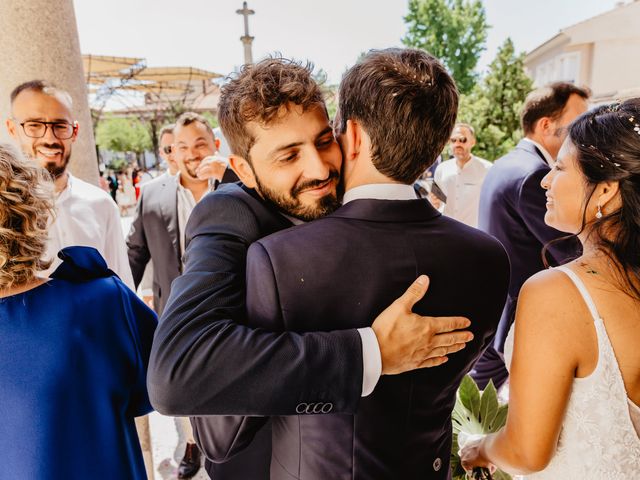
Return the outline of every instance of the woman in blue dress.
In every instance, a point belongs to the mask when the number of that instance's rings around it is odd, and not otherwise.
[[[58,253],[64,263],[47,279],[37,275],[49,265],[42,260],[47,239],[47,228],[53,209],[53,190],[45,172],[26,161],[11,147],[0,143],[0,479],[93,479],[146,479],[144,464],[133,418],[152,411],[146,389],[146,369],[156,322],[156,316],[107,267],[105,262],[95,249],[87,247],[69,247]]]

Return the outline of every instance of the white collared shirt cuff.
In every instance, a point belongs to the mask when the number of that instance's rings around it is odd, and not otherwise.
[[[381,355],[379,345],[375,333],[371,327],[357,329],[362,341],[363,366],[362,397],[370,395],[374,390],[381,375]]]

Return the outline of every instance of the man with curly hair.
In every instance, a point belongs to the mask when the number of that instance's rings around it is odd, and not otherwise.
[[[274,332],[248,327],[245,312],[245,259],[249,244],[271,233],[326,215],[338,208],[338,186],[343,156],[332,132],[322,94],[312,76],[310,67],[280,58],[270,58],[243,68],[239,75],[224,86],[219,106],[219,121],[231,148],[230,164],[245,184],[224,186],[197,204],[188,223],[184,273],[174,281],[154,344],[148,380],[150,396],[156,409],[165,414],[196,416],[196,439],[209,459],[229,464],[225,439],[231,430],[238,430],[235,418],[212,415],[297,415],[302,403],[313,403],[326,413],[354,413],[362,396],[369,396],[381,374],[391,374],[442,364],[447,354],[460,350],[472,335],[457,330],[468,326],[468,320],[460,317],[432,318],[413,314],[410,309],[427,291],[427,282],[422,276],[386,310],[372,313],[365,327],[331,331],[321,326],[308,333]],[[237,439],[251,447],[230,461],[254,467],[254,472],[226,478],[269,478],[270,430],[266,424],[253,439]],[[218,468],[227,465],[208,462],[208,470],[215,479]]]
[[[108,265],[130,288],[134,289],[118,209],[108,194],[99,188],[75,177],[67,171],[73,144],[77,137],[79,125],[72,115],[72,100],[68,93],[45,81],[33,80],[17,86],[11,93],[11,117],[5,122],[9,133],[26,155],[48,171],[53,178],[57,195],[55,205],[56,213],[54,222],[49,230],[49,240],[46,257],[54,260],[52,266],[45,274],[51,273],[60,262],[56,254],[64,247],[75,245],[95,247],[105,259]]]

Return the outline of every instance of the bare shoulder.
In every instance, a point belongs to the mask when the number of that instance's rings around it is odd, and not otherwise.
[[[565,337],[571,333],[576,331],[592,322],[588,309],[581,295],[572,281],[563,271],[553,269],[549,269],[537,273],[525,282],[518,298],[517,318],[521,325],[528,322],[535,322],[537,328],[543,328],[549,331],[558,331]]]

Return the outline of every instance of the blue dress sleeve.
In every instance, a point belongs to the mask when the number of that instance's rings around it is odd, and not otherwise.
[[[145,415],[153,410],[149,400],[146,381],[149,359],[154,333],[157,326],[157,315],[150,309],[121,281],[115,280],[120,290],[123,309],[125,313],[126,321],[134,348],[135,364],[134,384],[131,393],[129,412],[134,417]]]

